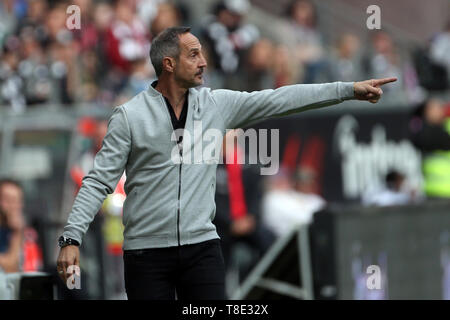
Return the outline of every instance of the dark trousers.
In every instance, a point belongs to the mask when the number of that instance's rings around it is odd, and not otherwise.
[[[137,250],[124,250],[124,263],[125,285],[128,299],[174,300],[176,296],[178,300],[225,300],[225,267],[219,239],[215,239],[195,244],[164,248],[157,248]]]

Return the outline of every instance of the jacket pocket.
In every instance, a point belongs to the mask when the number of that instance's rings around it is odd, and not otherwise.
[[[123,215],[122,219],[123,221],[123,225],[126,226],[130,221],[130,216],[134,214],[135,214],[136,203],[136,199],[138,195],[139,191],[139,188],[135,187],[132,191],[126,198],[124,203],[123,210]]]

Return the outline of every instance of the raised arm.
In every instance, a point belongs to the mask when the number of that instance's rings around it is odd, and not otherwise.
[[[263,120],[267,118],[287,115],[312,109],[324,107],[340,103],[345,100],[353,99],[366,100],[374,103],[378,101],[382,94],[381,85],[391,82],[396,81],[395,77],[394,78],[380,79],[368,80],[360,82],[339,82],[320,84],[301,84],[285,86],[274,90],[270,89],[260,91],[248,92],[243,92],[228,90],[213,90],[211,94],[224,120],[227,129],[242,127],[251,122]]]

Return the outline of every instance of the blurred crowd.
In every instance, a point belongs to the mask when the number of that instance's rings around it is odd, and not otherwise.
[[[387,31],[375,31],[369,34],[368,43],[353,33],[340,34],[336,43],[326,43],[318,25],[319,14],[313,2],[306,0],[294,0],[285,10],[284,24],[276,29],[277,39],[269,39],[255,25],[248,23],[246,18],[252,9],[249,0],[220,0],[213,4],[208,15],[196,21],[192,17],[192,9],[186,2],[158,0],[58,0],[5,0],[0,3],[0,105],[20,112],[33,105],[53,103],[69,107],[75,104],[90,103],[108,108],[119,104],[147,87],[155,75],[148,56],[151,41],[161,30],[173,25],[189,25],[202,41],[209,64],[206,85],[215,88],[226,88],[250,91],[277,87],[289,84],[337,81],[350,81],[375,77],[396,77],[400,80],[387,90],[403,89],[409,99],[416,99],[418,87],[440,91],[448,88],[450,64],[448,52],[450,45],[450,23],[445,30],[438,30],[430,42],[405,54]],[[80,28],[71,29],[79,14]],[[79,10],[67,9],[72,5],[78,6]]]

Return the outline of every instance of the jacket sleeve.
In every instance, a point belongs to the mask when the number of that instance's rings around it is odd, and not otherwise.
[[[124,171],[131,148],[131,134],[125,111],[122,106],[115,108],[113,114],[109,120],[107,133],[104,138],[102,147],[95,157],[93,169],[83,179],[82,185],[76,197],[71,211],[69,215],[68,222],[64,229],[63,235],[75,239],[81,243],[83,237],[96,214],[100,209],[107,195],[113,192]]]
[[[221,89],[211,91],[212,98],[219,110],[218,111],[222,116],[225,122],[225,128],[230,129],[243,127],[250,123],[263,120],[272,117],[283,116],[308,110],[337,104],[345,100],[352,99],[354,96],[353,82],[333,82],[335,83],[313,84],[301,84],[285,86],[275,89],[269,89],[260,91],[248,92],[244,92]]]

